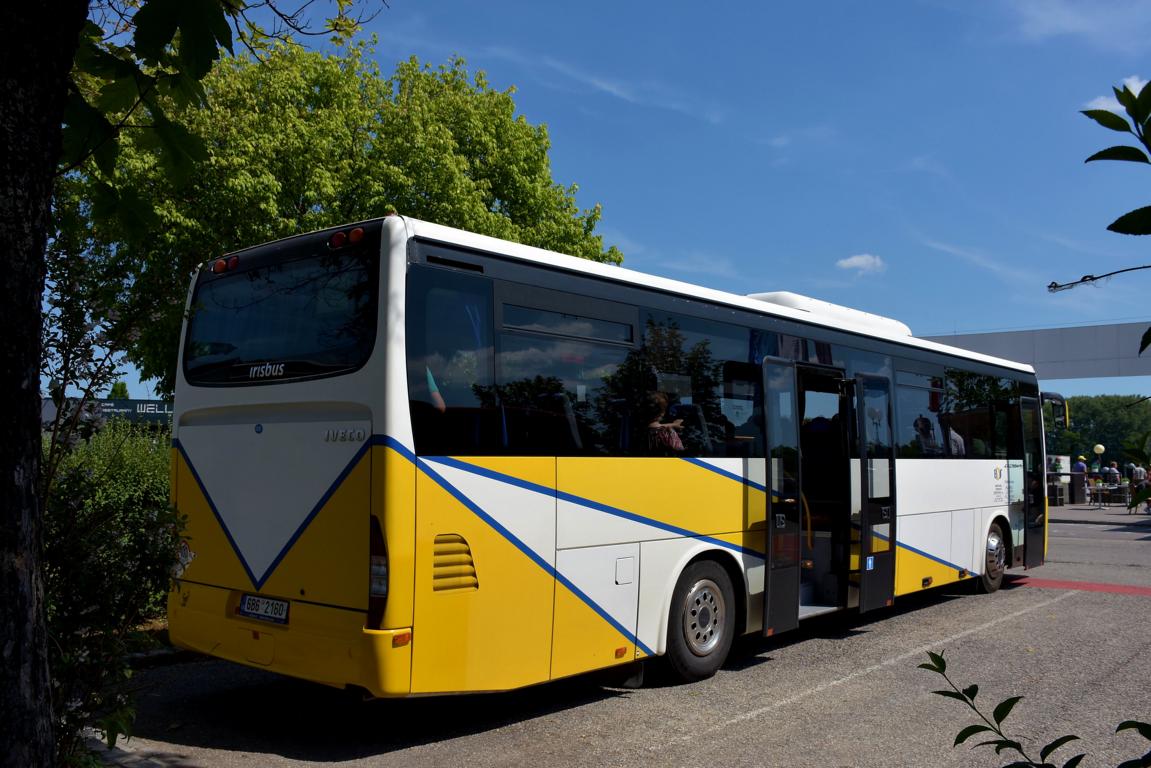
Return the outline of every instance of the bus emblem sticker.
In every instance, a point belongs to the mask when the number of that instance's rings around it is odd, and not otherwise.
[[[249,372],[249,378],[253,379],[275,377],[283,376],[285,369],[285,363],[265,363],[267,364],[251,366]]]

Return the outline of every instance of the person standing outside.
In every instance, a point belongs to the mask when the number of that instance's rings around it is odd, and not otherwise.
[[[1088,469],[1085,456],[1079,455],[1071,468],[1072,475],[1071,482],[1079,482],[1079,501],[1089,500],[1088,481],[1087,471]],[[1073,494],[1072,499],[1078,498]],[[1075,474],[1079,475],[1078,479]]]

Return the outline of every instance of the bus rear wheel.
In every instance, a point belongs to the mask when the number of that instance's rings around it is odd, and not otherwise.
[[[726,659],[733,640],[736,614],[732,583],[726,571],[714,561],[699,561],[688,566],[681,575],[673,593],[668,627],[667,652],[669,662],[676,675],[685,682],[692,682],[712,677]]]
[[[989,528],[986,541],[984,569],[979,581],[980,592],[989,593],[997,591],[1001,586],[1007,563],[1006,542],[999,524],[993,522]]]

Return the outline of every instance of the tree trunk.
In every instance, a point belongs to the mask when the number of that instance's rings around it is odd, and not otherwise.
[[[0,443],[0,766],[49,766],[55,762],[42,578],[40,572],[40,517],[35,492],[41,447],[39,370],[41,354],[41,299],[44,281],[44,262],[54,171],[60,154],[61,124],[67,93],[67,80],[88,8],[87,2],[33,0],[10,3],[0,15],[5,40],[0,46],[0,253],[3,260],[0,300],[0,393],[8,426]]]

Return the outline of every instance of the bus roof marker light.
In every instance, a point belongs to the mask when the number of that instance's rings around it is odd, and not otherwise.
[[[328,242],[329,249],[337,249],[343,247],[347,241],[347,234],[342,231],[338,231],[331,236]]]
[[[222,273],[227,270],[227,262],[223,259],[218,259],[213,263],[212,268],[212,272],[218,274]]]
[[[227,259],[227,270],[235,270],[238,266],[239,260],[239,256],[233,255]]]
[[[348,234],[348,242],[351,244],[355,244],[359,242],[363,239],[364,231],[362,227],[355,227]]]

